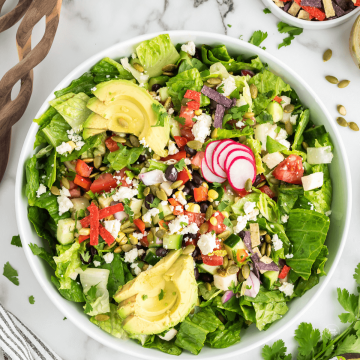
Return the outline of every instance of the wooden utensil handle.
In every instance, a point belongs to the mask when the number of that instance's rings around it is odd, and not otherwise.
[[[0,22],[0,32],[2,32],[10,28],[11,27],[21,19],[30,5],[32,1],[33,0],[19,0],[17,5],[13,10],[6,14],[1,17]],[[2,7],[6,0],[0,0],[0,10],[1,12]]]

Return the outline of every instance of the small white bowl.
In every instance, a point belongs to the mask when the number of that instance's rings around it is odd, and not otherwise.
[[[275,4],[272,0],[261,0],[267,8],[269,8],[274,15],[284,22],[291,25],[306,29],[315,30],[322,30],[330,28],[335,27],[346,22],[352,17],[359,13],[360,7],[343,16],[336,19],[329,20],[323,21],[310,21],[299,19],[287,13],[277,6]]]
[[[352,196],[350,172],[346,153],[341,139],[337,134],[337,129],[332,118],[319,98],[306,82],[293,70],[270,54],[259,48],[244,41],[219,34],[193,31],[168,31],[174,44],[186,42],[192,40],[199,46],[203,44],[214,45],[224,44],[231,54],[241,54],[247,57],[259,55],[262,61],[268,64],[271,71],[280,76],[295,89],[303,104],[309,108],[311,113],[311,119],[317,124],[324,124],[334,144],[334,158],[330,166],[330,171],[333,182],[333,196],[331,224],[326,244],[329,249],[329,254],[325,269],[328,275],[320,279],[320,283],[306,293],[303,297],[292,300],[289,304],[289,311],[282,319],[276,322],[266,331],[260,332],[254,325],[241,333],[241,341],[236,345],[223,349],[212,349],[206,346],[195,359],[223,359],[228,357],[242,354],[280,337],[280,333],[296,321],[300,321],[301,317],[313,304],[329,281],[336,268],[345,245],[350,221]],[[28,202],[25,193],[25,161],[34,154],[33,146],[38,125],[34,122],[30,128],[23,145],[18,165],[15,189],[15,203],[18,228],[25,254],[35,276],[50,299],[65,316],[89,336],[106,346],[130,355],[144,359],[174,359],[174,357],[153,349],[145,349],[134,341],[128,340],[120,340],[108,334],[89,321],[89,317],[84,314],[82,305],[67,301],[59,293],[50,280],[53,271],[42,259],[33,255],[28,245],[34,243],[43,247],[43,240],[39,238],[27,218]],[[72,80],[79,77],[101,59],[105,57],[116,58],[130,55],[139,43],[159,35],[159,32],[140,36],[115,45],[96,54],[78,66],[57,85],[44,102],[35,117],[36,119],[48,109],[48,102],[54,98],[53,92],[69,85]],[[184,351],[180,358],[194,360],[194,355]]]

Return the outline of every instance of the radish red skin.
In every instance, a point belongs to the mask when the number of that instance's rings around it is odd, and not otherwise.
[[[255,180],[256,176],[256,168],[255,164],[245,157],[240,156],[240,157],[235,158],[231,163],[229,167],[227,172],[228,178],[228,180],[230,184],[235,190],[240,191],[244,189],[245,185],[246,180],[248,179],[252,179],[252,184]],[[231,172],[234,167],[239,160],[247,161],[245,162],[252,166],[251,167],[252,173],[248,175],[246,175],[246,179],[244,182],[243,180],[244,186],[240,187],[236,186],[231,176]],[[240,173],[241,175],[241,169],[239,169]]]
[[[227,175],[225,171],[222,169],[217,161],[218,156],[221,152],[226,146],[227,145],[231,143],[235,143],[235,141],[230,139],[225,139],[227,140],[223,140],[219,143],[218,144],[212,154],[212,162],[213,170],[214,174],[220,177],[226,178]]]
[[[255,159],[253,153],[246,152],[241,150],[240,151],[235,149],[231,151],[230,151],[225,161],[225,171],[228,171],[229,167],[231,163],[236,157],[243,156],[247,158],[253,163],[255,164]],[[237,154],[239,155],[236,155]]]
[[[207,146],[205,150],[205,159],[207,167],[209,168],[211,172],[215,174],[213,170],[212,161],[212,155],[217,145],[217,144],[221,142],[221,140],[217,140],[217,141],[210,142]]]
[[[214,173],[213,174],[207,165],[207,164],[204,157],[201,164],[201,169],[202,175],[207,182],[212,182],[210,183],[216,182],[221,183],[225,182],[225,180],[227,179],[216,176]]]

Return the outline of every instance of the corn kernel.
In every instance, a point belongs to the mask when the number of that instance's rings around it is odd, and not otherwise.
[[[211,217],[210,219],[210,223],[214,226],[216,226],[218,222],[216,218],[215,217]]]
[[[118,235],[115,240],[116,240],[116,242],[120,243],[124,237],[126,237],[125,233],[124,233],[120,231],[118,234]]]
[[[201,186],[206,188],[207,190],[209,188],[208,184],[205,182],[203,182]]]
[[[198,116],[202,114],[202,110],[200,109],[196,110],[194,111],[196,112],[194,112],[196,116]]]
[[[193,203],[189,203],[187,209],[187,211],[196,213],[200,213],[200,205]]]
[[[160,156],[159,155],[154,153],[153,155],[153,159],[158,160],[160,160]]]
[[[225,218],[229,218],[229,213],[227,211],[223,211],[221,212],[222,214]]]
[[[79,231],[79,235],[90,235],[90,228],[81,228]]]
[[[209,189],[208,196],[208,197],[214,200],[218,198],[219,195],[218,192],[214,191],[216,190],[211,189],[210,191]]]
[[[76,144],[72,141],[68,141],[67,144],[69,144],[71,146],[72,150],[71,149],[70,153],[76,148]]]

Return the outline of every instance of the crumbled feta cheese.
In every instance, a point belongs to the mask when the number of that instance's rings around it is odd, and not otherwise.
[[[174,113],[174,109],[173,108],[169,108],[168,111],[167,111],[169,115],[172,115]]]
[[[304,190],[305,191],[307,191],[315,189],[320,187],[323,185],[324,177],[324,173],[322,172],[317,172],[306,176],[303,176],[301,179]]]
[[[128,177],[126,177],[126,180],[125,180],[128,185],[132,184],[132,180]]]
[[[125,252],[125,256],[124,261],[129,263],[133,263],[138,256],[138,250],[137,248],[133,248],[133,249],[127,252]]]
[[[150,148],[149,146],[146,142],[145,137],[140,140],[139,141],[142,146],[143,144],[143,147],[151,149]]]
[[[283,247],[283,243],[279,238],[277,234],[275,234],[274,236],[273,234],[272,240],[273,246],[275,251],[279,250]]]
[[[115,239],[118,235],[118,234],[120,231],[121,224],[119,220],[107,220],[103,222],[106,230],[111,233],[111,234]]]
[[[189,223],[189,221],[188,216],[184,215],[180,215],[169,223],[168,225],[170,234],[180,233],[185,226],[186,228]]]
[[[221,86],[221,88],[223,91],[222,95],[227,96],[228,96],[237,88],[235,83],[235,79],[231,76],[227,77],[229,78],[223,79],[223,80],[217,87],[218,90]]]
[[[243,209],[244,209],[245,214],[249,214],[252,210],[253,211],[256,206],[256,203],[254,202],[247,201],[244,205]]]
[[[217,247],[216,240],[216,234],[208,233],[204,234],[202,234],[199,239],[197,244],[200,249],[202,254],[206,255],[213,252],[213,250]]]
[[[156,216],[160,212],[158,208],[151,208],[153,209],[149,209],[143,216],[143,221],[146,223],[151,223],[153,215],[154,216]]]
[[[137,57],[136,53],[132,53],[131,57],[133,58],[131,59],[135,59]]]
[[[158,335],[162,340],[169,341],[173,339],[176,335],[178,331],[175,329],[173,328],[169,330],[163,335],[165,336]]]
[[[191,160],[189,158],[185,158],[185,160],[184,160],[186,165],[190,165],[191,164]]]
[[[289,259],[293,258],[294,255],[292,254],[287,254],[286,253],[285,258]]]
[[[37,195],[35,196],[39,198],[42,194],[46,193],[46,187],[42,184],[41,183],[37,191],[36,192]]]
[[[145,252],[145,250],[143,249],[139,249],[138,252],[138,256],[141,257]]]
[[[247,217],[245,216],[238,216],[237,219],[237,223],[234,228],[234,233],[238,233],[243,230],[246,226],[247,222]]]
[[[163,206],[168,205],[168,201],[161,201],[161,205]]]
[[[57,201],[59,206],[59,214],[60,216],[66,212],[70,210],[69,209],[73,207],[73,204],[69,198],[65,196],[62,195],[57,197]]]
[[[113,196],[113,200],[116,201],[122,201],[125,199],[129,199],[129,200],[138,194],[138,190],[125,187],[121,186]]]
[[[284,160],[284,156],[279,152],[273,152],[275,153],[270,153],[265,155],[262,159],[262,161],[266,164],[269,169],[272,169]]]
[[[290,142],[284,139],[282,140],[277,140],[279,143],[283,145],[289,150],[291,144],[290,143]]]
[[[281,220],[284,224],[285,223],[288,221],[289,217],[289,216],[285,214],[281,216]]]
[[[78,273],[79,272],[75,271],[69,275],[70,278],[75,281],[78,275]]]
[[[275,140],[279,141],[284,140],[288,137],[288,135],[285,129],[281,128],[276,137]]]
[[[141,269],[139,267],[137,263],[133,263],[129,266],[134,270],[135,275],[137,276],[141,273]]]
[[[91,88],[91,91],[96,91],[98,89],[94,86],[95,87]]]
[[[192,133],[194,136],[196,141],[200,141],[203,144],[207,136],[209,136],[211,132],[210,128],[212,123],[212,119],[210,115],[203,113],[200,115],[195,117],[197,120],[195,124],[193,125],[192,129]]]
[[[278,288],[280,289],[279,290],[285,294],[286,296],[290,297],[293,293],[294,289],[294,285],[287,282],[283,282],[282,286]]]
[[[291,104],[291,98],[286,96],[281,96],[280,98],[282,99],[281,104],[282,107],[285,108],[285,106]]]
[[[69,129],[71,130],[67,130],[67,132],[69,140],[73,141],[75,144],[76,145],[75,150],[80,150],[85,143],[82,138],[81,135],[77,134],[74,130],[75,129]]]
[[[181,232],[181,234],[185,234],[183,235],[190,234],[197,234],[199,230],[199,228],[196,223],[191,223],[191,224],[184,228]]]
[[[176,196],[174,193],[173,197],[174,199],[182,205],[183,205],[183,206],[187,204],[187,202],[183,194],[184,193],[179,193],[179,196]]]
[[[291,115],[290,118],[290,122],[292,125],[296,125],[296,120],[297,122],[298,115]]]
[[[99,261],[95,261],[97,260],[93,261],[93,263],[95,267],[99,267],[101,264],[101,262]]]
[[[103,254],[103,257],[106,263],[110,264],[113,261],[114,257],[114,253],[110,252],[108,254],[107,252],[104,256]]]
[[[182,209],[182,206],[179,205],[175,207],[176,212],[177,211],[180,211],[181,213]],[[187,206],[188,206],[188,205],[187,204]]]
[[[60,190],[60,196],[71,197],[70,191],[63,186],[62,187]]]
[[[134,232],[132,235],[134,237],[138,239],[139,240],[141,240],[145,235],[141,233]]]
[[[235,125],[237,126],[235,127],[241,128],[245,126],[245,123],[239,120]]]
[[[192,56],[195,55],[195,51],[196,47],[193,41],[189,41],[185,44],[184,44],[181,46],[181,50],[187,53]]]
[[[179,150],[176,145],[174,141],[170,140],[169,139],[168,148],[168,154],[170,155],[174,155],[179,152]]]
[[[61,155],[65,154],[67,152],[71,152],[72,150],[72,148],[70,144],[63,142],[62,143],[62,144],[56,147],[56,151]]]

